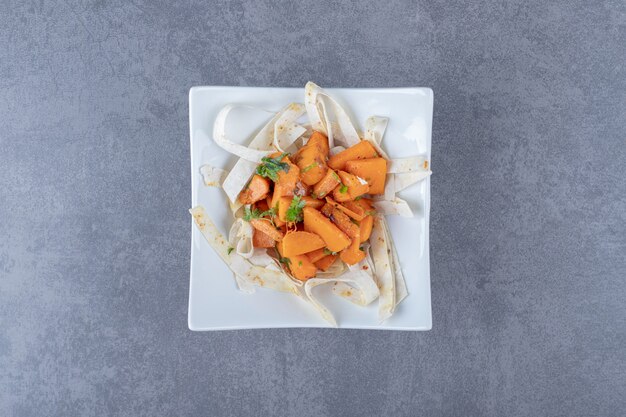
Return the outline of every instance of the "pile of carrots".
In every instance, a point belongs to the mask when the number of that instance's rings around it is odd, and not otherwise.
[[[294,278],[304,281],[316,275],[318,270],[326,271],[339,259],[349,265],[357,264],[367,256],[362,245],[369,239],[373,225],[375,212],[370,199],[364,196],[384,193],[387,168],[387,161],[379,155],[370,142],[364,140],[330,157],[328,139],[324,134],[315,131],[304,146],[292,155],[277,153],[265,158],[244,190],[239,194],[239,202],[249,206],[244,217],[254,227],[253,246],[259,248],[275,248],[283,267],[288,269]]]

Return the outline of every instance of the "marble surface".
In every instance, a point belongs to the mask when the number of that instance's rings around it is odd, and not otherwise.
[[[626,410],[626,134],[626,4],[622,1],[464,1],[306,2],[18,1],[0,1],[0,416],[332,416],[392,415],[397,416],[618,416]],[[187,92],[192,85],[302,86],[309,78],[325,86],[359,87],[430,86],[435,94],[433,150],[431,249],[433,330],[425,333],[317,330],[286,330],[192,333],[187,328],[190,184]]]

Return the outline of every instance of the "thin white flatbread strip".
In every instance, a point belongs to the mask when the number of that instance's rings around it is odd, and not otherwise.
[[[263,148],[241,145],[231,141],[227,138],[226,129],[226,121],[231,111],[239,106],[232,104],[228,104],[219,111],[213,126],[213,139],[216,144],[228,152],[246,160],[257,164],[261,162],[262,158],[268,156],[272,151],[268,150],[267,147]]]
[[[214,187],[221,187],[222,183],[228,174],[228,171],[218,168],[208,164],[200,166],[200,172],[205,186]]]
[[[403,158],[395,158],[389,160],[389,164],[387,168],[387,173],[404,173],[418,171],[423,171],[424,167],[428,168],[429,163],[424,156],[419,155]]]
[[[380,145],[382,141],[389,119],[385,117],[377,116],[370,116],[367,120],[366,118],[365,127],[364,138],[378,145]]]
[[[334,294],[346,299],[356,305],[363,306],[369,305],[376,298],[373,292],[369,294],[371,298],[364,298],[363,292],[356,290],[354,286],[346,282],[340,281],[342,282],[336,282],[332,289]],[[366,258],[357,264],[349,267],[350,270],[368,276],[374,283],[374,269],[369,260]]]
[[[230,247],[234,248],[235,252],[241,256],[247,259],[251,258],[254,254],[253,237],[253,227],[242,218],[236,218],[231,227],[229,233],[229,241]]]
[[[395,302],[397,307],[400,303],[408,294],[408,290],[406,284],[405,278],[403,274],[396,248],[392,238],[389,226],[387,221],[384,217],[382,218],[386,237],[391,250],[392,264],[394,272],[395,280],[396,297]]]
[[[390,159],[386,153],[382,148],[380,144],[381,144],[388,122],[387,118],[376,116],[371,116],[365,121],[366,129],[364,135],[364,140],[370,142],[380,156],[389,161]],[[389,166],[388,169],[389,172]]]
[[[255,285],[283,292],[299,295],[298,288],[281,272],[274,271],[264,267],[254,266],[244,258],[234,251],[229,251],[229,245],[226,239],[207,215],[203,206],[197,206],[189,210],[198,229],[209,244],[218,255],[227,265],[235,275]]]
[[[359,143],[360,139],[356,129],[347,113],[337,101],[320,87],[309,81],[305,87],[305,105],[313,128],[326,134],[329,139],[329,146],[333,147],[335,142],[339,142],[349,147]],[[332,109],[335,119],[334,121],[328,116],[328,109]]]
[[[279,116],[274,123],[273,136],[273,145],[279,152],[284,152],[300,137],[307,132],[307,128],[294,122],[301,117],[306,111],[305,106],[299,103],[291,103],[280,112],[279,111]]]
[[[410,207],[406,201],[398,197],[394,198],[396,199],[390,201],[386,200],[374,201],[373,205],[378,213],[384,215],[398,215],[402,217],[414,217],[413,213]]]
[[[382,198],[374,198],[377,200],[383,200],[392,201],[396,198],[396,194],[414,184],[423,180],[431,175],[431,171],[427,170],[428,171],[417,171],[408,173],[394,174],[387,174],[384,192]]]
[[[291,103],[273,117],[255,136],[248,145],[248,149],[255,149],[270,154],[274,152],[272,147],[274,140],[274,131],[276,123],[280,120],[287,122],[295,122],[295,119],[290,121],[280,118],[286,112],[297,119],[296,115],[300,112],[300,116],[304,113],[304,109],[302,105],[297,103]],[[223,188],[231,203],[237,205],[237,197],[255,171],[258,163],[240,158],[235,164],[226,178],[223,183]],[[288,137],[297,140],[294,137],[297,131],[290,129]],[[281,139],[281,146],[286,146],[287,140]]]
[[[334,278],[312,278],[306,281],[304,285],[305,293],[308,299],[326,321],[336,327],[337,323],[333,315],[328,308],[315,297],[312,291],[316,286],[340,282],[350,283],[358,294],[354,296],[362,300],[363,305],[374,299],[378,296],[379,292],[377,285],[371,277],[356,270],[349,270],[341,276]]]
[[[394,192],[398,192],[404,190],[404,189],[429,177],[433,173],[429,170],[422,171],[417,171],[413,172],[405,173],[394,174]]]
[[[395,301],[396,293],[394,271],[390,255],[389,244],[382,219],[379,215],[375,217],[372,232],[370,239],[372,257],[375,268],[375,275],[378,286],[380,290],[379,305],[379,320],[381,323],[391,317],[395,309],[396,302]]]

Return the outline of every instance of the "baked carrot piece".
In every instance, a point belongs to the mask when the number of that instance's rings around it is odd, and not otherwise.
[[[253,246],[256,248],[273,248],[276,244],[275,240],[265,233],[255,228],[253,230]]]
[[[326,174],[314,187],[313,192],[316,198],[323,198],[335,188],[341,181],[339,176],[332,169],[328,169]]]
[[[308,185],[313,185],[319,182],[325,175],[328,169],[325,156],[317,145],[313,144],[314,145],[305,145],[299,152],[298,166],[300,170],[301,181]]]
[[[371,158],[373,159],[352,160],[345,163],[345,170],[350,173],[360,177],[367,181],[370,187],[369,194],[383,194],[384,192],[387,170],[387,161],[383,158]]]
[[[328,249],[334,252],[341,251],[350,245],[351,241],[348,236],[339,229],[327,218],[317,210],[310,207],[303,207],[304,226],[305,230],[319,235],[324,241]]]
[[[343,212],[351,218],[357,221],[362,220],[365,216],[364,209],[357,205],[352,201],[348,201],[341,204],[337,203],[331,197],[326,197],[327,203],[332,205],[333,207],[337,208]]]
[[[337,258],[337,255],[334,255],[330,254],[332,255],[327,255],[315,262],[314,263],[315,266],[319,269],[323,271],[325,271],[334,263]]]
[[[270,221],[262,219],[253,219],[249,222],[254,228],[266,234],[279,243],[283,239],[284,235],[281,231],[276,229]]]
[[[283,255],[287,257],[304,254],[325,247],[325,242],[317,234],[304,231],[297,231],[288,233],[287,233],[279,244],[282,248]]]
[[[278,205],[277,203],[278,211],[277,209],[278,219],[282,222],[286,222],[286,214],[289,207],[291,203],[293,198],[291,197],[280,197],[278,200]]]
[[[294,277],[299,280],[304,281],[315,276],[317,272],[317,268],[309,259],[306,255],[294,255],[287,257],[282,250],[282,245],[278,244],[276,248],[281,258],[281,263],[286,266]]]
[[[324,205],[324,201],[323,200],[319,200],[309,196],[303,196],[301,201],[305,201],[306,206],[312,207],[313,208],[318,209]]]
[[[350,246],[340,252],[340,259],[344,262],[349,265],[353,265],[358,263],[366,257],[365,251],[360,250],[360,238],[357,232],[357,235],[352,241]]]
[[[333,196],[336,201],[343,202],[353,200],[357,197],[369,192],[369,188],[368,182],[362,183],[357,176],[344,171],[338,171],[338,175],[343,183],[333,191]]]
[[[373,216],[369,215],[363,218],[360,222],[359,226],[360,230],[360,239],[361,243],[362,243],[368,240],[371,234],[373,226],[374,218]]]
[[[314,263],[326,256],[327,256],[327,250],[324,249],[326,248],[321,248],[307,253],[307,255],[310,261]]]
[[[330,219],[333,224],[334,224],[351,239],[355,239],[359,234],[360,229],[358,225],[352,222],[352,221],[348,216],[338,209],[329,204],[327,204],[322,208],[321,212]]]
[[[308,141],[306,146],[317,146],[320,150],[324,157],[325,162],[328,158],[329,153],[329,149],[328,138],[324,134],[318,131],[314,131]]]
[[[328,166],[335,170],[344,170],[345,165],[348,161],[372,158],[376,158],[379,156],[374,148],[369,141],[363,140],[362,141],[345,150],[330,157],[328,161]]]
[[[241,192],[239,195],[239,200],[241,204],[252,204],[267,197],[270,189],[270,183],[268,179],[264,178],[259,175],[255,174],[245,188]]]

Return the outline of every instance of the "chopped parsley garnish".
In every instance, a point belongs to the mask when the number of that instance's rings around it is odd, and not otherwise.
[[[244,220],[249,222],[254,219],[262,218],[268,216],[272,217],[275,216],[276,210],[273,208],[266,211],[260,212],[258,209],[254,208],[251,209],[249,205],[244,208],[244,214],[243,218]]]
[[[302,261],[299,261],[298,264],[300,266],[304,265],[303,264]]]
[[[354,200],[355,201],[357,201],[363,198],[362,194],[361,196],[357,196]]]
[[[300,196],[295,196],[292,200],[287,210],[285,217],[288,222],[301,222],[303,219],[303,214],[302,209],[305,207],[306,203]]]
[[[301,173],[305,173],[314,168],[318,166],[318,164],[319,163],[315,162],[302,169]]]
[[[346,193],[348,192],[348,188],[345,184],[341,184],[340,189],[339,187],[339,192],[342,193]]]
[[[229,255],[231,254],[234,249],[233,247],[228,247],[228,250],[227,251]]]
[[[331,251],[326,248],[324,248],[323,251],[325,255],[337,255],[337,252],[335,252]]]
[[[279,262],[287,266],[289,266],[291,262],[292,261],[288,258],[284,257],[280,257],[279,260]]]
[[[290,165],[286,162],[281,162],[284,157],[288,155],[288,153],[282,153],[278,158],[262,157],[262,163],[256,169],[257,174],[263,177],[269,178],[276,183],[278,180],[278,172],[282,170],[289,173]]]

